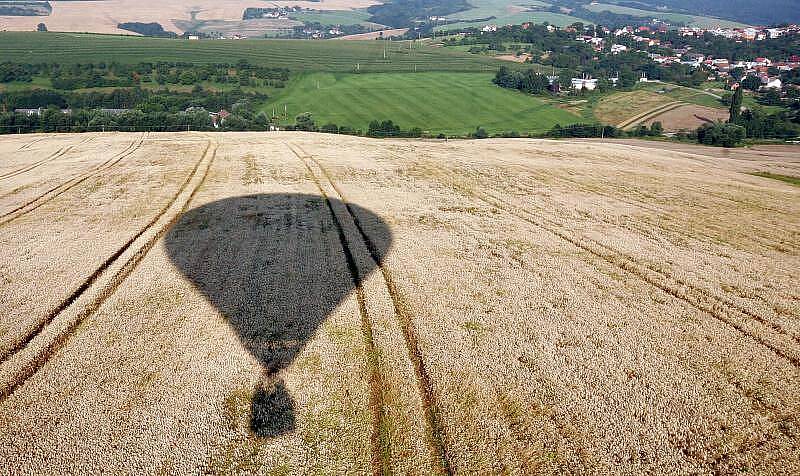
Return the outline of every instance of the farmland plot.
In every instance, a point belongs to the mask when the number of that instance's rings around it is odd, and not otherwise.
[[[449,142],[381,141],[316,134],[268,134],[137,134],[101,135],[75,149],[73,159],[86,158],[71,174],[95,174],[0,228],[4,296],[27,296],[4,304],[6,332],[0,338],[7,351],[0,363],[0,453],[11,473],[50,473],[72,471],[354,473],[679,473],[800,471],[800,361],[799,296],[800,188],[749,173],[763,170],[799,175],[798,153],[787,148],[779,156],[713,157],[703,149],[669,150],[633,143],[502,140]],[[108,264],[62,309],[50,309],[100,262]],[[142,144],[111,170],[98,166],[138,144]],[[58,159],[39,167],[42,177],[57,177]],[[17,139],[2,139],[2,150],[21,147]],[[33,327],[33,334],[17,345],[19,331]],[[102,158],[91,151],[103,143]]]

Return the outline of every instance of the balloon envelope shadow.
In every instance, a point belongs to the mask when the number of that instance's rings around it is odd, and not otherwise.
[[[330,208],[342,205],[332,198],[330,204],[322,196],[301,194],[257,194],[223,199],[186,211],[165,237],[166,249],[171,260],[224,316],[227,322],[237,333],[241,343],[262,366],[264,374],[252,397],[250,428],[255,435],[266,437],[282,434],[295,429],[294,404],[279,375],[280,371],[290,365],[334,308],[354,290],[356,279],[349,256],[343,252],[340,230]],[[351,204],[350,209],[368,231],[375,255],[380,263],[391,244],[391,233],[387,225],[373,212]]]

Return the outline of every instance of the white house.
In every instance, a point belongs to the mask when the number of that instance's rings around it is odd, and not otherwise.
[[[762,80],[762,87],[769,89],[780,89],[782,86],[782,81],[777,77],[772,78],[764,77]]]
[[[596,89],[598,83],[597,79],[576,78],[572,78],[571,83],[572,89],[577,90],[581,90],[585,89],[590,91]]]
[[[612,54],[616,54],[627,51],[628,47],[624,45],[618,44],[613,44],[610,50]]]

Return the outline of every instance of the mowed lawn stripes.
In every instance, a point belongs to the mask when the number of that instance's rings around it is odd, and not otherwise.
[[[312,112],[318,125],[332,122],[338,125],[366,129],[370,121],[390,119],[405,129],[419,127],[431,133],[466,134],[481,126],[491,132],[516,131],[521,132],[539,132],[551,128],[555,123],[568,124],[579,122],[580,116],[556,107],[543,99],[498,87],[491,83],[492,73],[460,73],[428,72],[417,73],[340,74],[332,73],[315,73],[304,75],[291,83],[271,99],[263,109],[267,112],[287,113],[284,123],[293,123],[295,116],[304,112]]]

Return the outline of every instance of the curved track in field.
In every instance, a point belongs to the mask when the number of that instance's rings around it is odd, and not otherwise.
[[[77,144],[61,148],[54,153],[40,160],[22,167],[13,171],[4,174],[0,174],[0,180],[14,177],[35,169],[45,164],[61,157],[78,147],[94,139],[94,137],[85,139]]]

